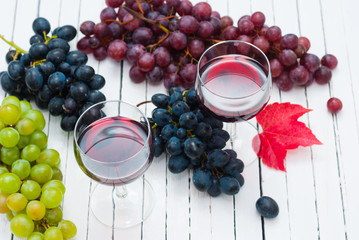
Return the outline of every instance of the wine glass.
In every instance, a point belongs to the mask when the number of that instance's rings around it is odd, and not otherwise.
[[[74,131],[74,151],[77,162],[83,172],[98,183],[91,194],[90,199],[90,206],[93,213],[98,220],[109,227],[116,228],[125,228],[133,226],[140,223],[150,215],[154,205],[154,196],[152,187],[144,178],[140,178],[150,165],[153,159],[152,138],[150,125],[146,117],[138,108],[120,100],[114,100],[101,102],[93,105],[83,112],[77,121]]]
[[[197,76],[195,86],[197,97],[203,109],[219,120],[226,122],[226,126],[231,137],[231,141],[233,148],[241,159],[247,166],[257,158],[252,146],[252,139],[258,133],[256,124],[248,121],[261,111],[269,101],[272,84],[269,61],[264,53],[257,47],[249,43],[237,40],[231,41],[223,41],[213,45],[204,52],[199,61],[197,68]],[[235,124],[243,120],[248,124]]]

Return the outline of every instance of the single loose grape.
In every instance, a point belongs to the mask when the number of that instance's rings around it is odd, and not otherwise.
[[[63,220],[59,223],[58,227],[61,231],[65,239],[70,239],[74,237],[76,235],[77,231],[76,225],[71,221],[67,220]]]
[[[53,208],[58,207],[61,203],[63,196],[62,192],[58,189],[53,187],[48,187],[50,188],[46,188],[42,193],[40,200],[46,207],[47,208]]]
[[[21,180],[20,179],[16,174],[12,173],[5,173],[1,175],[0,176],[0,191],[3,193],[11,194],[17,192],[20,188],[21,184]]]
[[[31,179],[37,182],[41,185],[44,184],[50,180],[51,180],[52,176],[52,168],[47,164],[37,164],[32,167],[30,175]]]
[[[23,238],[27,237],[33,232],[34,228],[34,223],[27,215],[23,214],[20,214],[13,217],[10,223],[10,226],[12,233],[18,237]]]
[[[50,227],[45,231],[44,236],[44,240],[61,240],[63,239],[63,235],[61,231],[58,227]]]
[[[19,176],[20,179],[22,180],[26,178],[30,175],[31,170],[31,166],[29,162],[29,161],[22,159],[18,159],[12,164],[11,168],[11,172],[14,173]]]
[[[62,193],[63,194],[65,194],[65,191],[66,189],[64,185],[61,181],[57,180],[50,180],[50,181],[43,185],[42,190],[43,193],[47,188],[51,188],[51,187],[59,189]]]
[[[20,111],[19,107],[18,107],[13,104],[5,104],[7,105],[2,105],[0,108],[0,117],[1,121],[7,125],[14,125],[18,120],[20,116]]]
[[[40,196],[41,192],[41,188],[40,184],[33,180],[25,180],[21,186],[20,191],[28,200],[32,200],[36,199]]]
[[[20,139],[20,135],[16,129],[9,127],[7,127],[0,130],[0,144],[5,147],[10,148],[15,147],[18,143]]]
[[[13,211],[17,212],[21,211],[25,208],[27,204],[27,200],[25,196],[23,194],[19,193],[13,193],[7,197],[7,204],[8,208],[12,210]]]
[[[38,221],[36,220],[40,220],[45,216],[46,210],[46,209],[45,205],[41,202],[37,200],[34,200],[29,202],[26,208],[26,212],[29,217],[33,220]]]
[[[327,107],[329,112],[332,113],[336,113],[340,111],[342,109],[343,105],[340,99],[336,98],[337,97],[334,97],[330,98],[327,102]]]

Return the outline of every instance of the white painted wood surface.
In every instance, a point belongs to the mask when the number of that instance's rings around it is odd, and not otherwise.
[[[153,214],[142,224],[126,230],[110,229],[98,223],[88,208],[89,197],[94,185],[81,171],[77,165],[73,154],[72,134],[63,132],[59,127],[60,118],[51,116],[44,110],[47,123],[46,130],[49,135],[48,147],[56,149],[60,151],[62,161],[61,165],[67,190],[63,202],[64,218],[74,221],[78,228],[77,240],[105,240],[109,239],[124,240],[253,240],[261,239],[278,240],[322,239],[326,240],[359,239],[358,221],[359,217],[359,176],[358,172],[359,126],[359,73],[355,70],[359,63],[359,31],[357,18],[359,2],[352,0],[208,0],[214,10],[219,11],[221,15],[230,15],[236,22],[240,16],[261,10],[266,16],[266,22],[269,26],[274,25],[281,27],[283,33],[293,33],[308,37],[311,41],[311,52],[321,57],[326,53],[331,53],[337,56],[339,63],[333,74],[331,83],[323,86],[314,84],[307,88],[297,88],[289,92],[281,92],[275,87],[273,88],[271,102],[286,102],[297,103],[314,110],[301,118],[311,128],[323,145],[289,151],[286,160],[287,173],[269,169],[259,162],[248,167],[244,173],[246,182],[239,194],[234,197],[223,196],[214,199],[194,189],[189,171],[174,176],[166,168],[167,159],[165,155],[155,159],[144,177],[151,182],[156,193],[157,201]],[[78,28],[79,24],[88,19],[99,21],[99,13],[105,6],[104,0],[0,0],[0,33],[26,49],[29,45],[28,40],[32,35],[31,22],[37,15],[47,18],[53,27],[70,24]],[[145,83],[135,84],[129,80],[128,73],[130,66],[126,61],[118,63],[108,59],[99,63],[90,55],[88,63],[107,79],[106,85],[102,90],[109,99],[121,99],[134,104],[147,100],[155,93],[166,91],[162,85],[152,86]],[[255,202],[261,194],[270,196],[277,200],[281,211],[277,218],[269,220],[260,218],[255,209]],[[327,113],[326,102],[331,96],[339,97],[343,102],[343,109],[337,116]],[[17,239],[10,232],[9,223],[5,216],[0,216],[0,240]],[[4,43],[0,43],[0,71],[6,70],[5,53],[10,48]],[[153,109],[153,105],[145,105],[144,110],[149,112]],[[76,41],[72,40],[70,49],[75,49]],[[0,99],[5,98],[5,93],[0,89]]]

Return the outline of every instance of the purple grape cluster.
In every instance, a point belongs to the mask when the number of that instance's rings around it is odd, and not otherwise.
[[[106,0],[107,7],[101,11],[100,18],[101,22],[96,24],[90,20],[82,23],[80,30],[85,36],[77,44],[78,49],[87,53],[92,53],[96,59],[103,60],[108,56],[117,61],[127,58],[132,65],[129,74],[131,79],[135,82],[141,82],[146,80],[150,83],[156,84],[163,81],[165,87],[178,86],[188,89],[194,85],[198,60],[205,50],[214,43],[225,40],[240,40],[252,43],[263,51],[269,58],[273,80],[281,90],[287,91],[296,86],[309,86],[314,80],[320,84],[328,83],[331,78],[331,70],[337,66],[337,58],[329,53],[320,60],[316,55],[308,53],[310,42],[307,37],[299,37],[294,34],[283,34],[278,26],[266,26],[265,21],[265,15],[261,12],[256,12],[251,15],[245,15],[240,18],[235,26],[232,18],[228,16],[221,17],[219,13],[213,10],[207,2],[200,2],[194,5],[188,0]]]
[[[193,169],[193,175],[192,180],[195,187],[200,191],[207,192],[212,196],[217,196],[223,193],[230,195],[234,195],[238,193],[244,182],[242,174],[244,167],[243,161],[238,158],[236,152],[230,149],[225,149],[226,143],[230,138],[228,132],[223,129],[223,122],[212,117],[200,109],[194,88],[187,91],[182,91],[180,87],[171,87],[169,90],[169,95],[159,93],[152,96],[151,101],[157,108],[153,109],[151,121],[154,139],[154,155],[158,158],[164,151],[169,155],[168,166],[169,171],[176,174],[184,171],[187,169]]]
[[[68,42],[75,38],[77,33],[76,29],[71,25],[67,25],[54,29],[50,35],[51,26],[47,19],[40,17],[34,20],[32,26],[35,34],[30,39],[31,46],[27,52],[14,45],[15,49],[9,51],[6,55],[6,60],[8,64],[7,71],[1,72],[0,77],[1,86],[4,91],[21,99],[25,99],[29,100],[34,99],[37,106],[42,109],[48,109],[50,114],[56,116],[62,116],[60,126],[65,131],[72,131],[79,116],[86,108],[93,104],[106,99],[103,93],[99,91],[105,84],[105,79],[100,75],[95,73],[94,69],[90,66],[86,65],[88,58],[86,54],[79,50],[71,51]]]

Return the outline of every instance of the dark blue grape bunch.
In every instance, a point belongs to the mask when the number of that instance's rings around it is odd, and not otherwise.
[[[2,39],[15,48],[15,50],[11,50],[5,55],[8,65],[8,69],[0,74],[0,80],[1,86],[4,91],[21,99],[34,100],[38,107],[42,109],[48,109],[50,114],[54,116],[61,116],[61,121],[60,126],[65,131],[72,131],[81,112],[90,106],[98,102],[106,100],[105,95],[100,90],[105,84],[105,80],[103,76],[95,73],[94,69],[90,66],[86,65],[88,58],[86,54],[80,51],[70,51],[70,47],[69,42],[74,39],[77,33],[76,29],[72,25],[67,25],[55,28],[50,35],[51,27],[49,21],[41,17],[37,17],[33,22],[32,27],[35,34],[29,38],[30,46],[28,51],[25,51],[13,43]]]
[[[192,180],[195,187],[200,191],[206,192],[210,195],[214,197],[224,193],[230,195],[236,195],[245,182],[242,174],[244,167],[243,161],[238,158],[236,152],[230,149],[224,149],[228,140],[230,139],[228,132],[223,129],[223,123],[210,115],[201,109],[197,99],[194,88],[184,91],[179,87],[171,87],[168,92],[168,95],[159,93],[152,96],[151,101],[156,107],[152,112],[150,120],[152,126],[154,138],[154,153],[157,158],[163,153],[169,154],[168,169],[173,173],[180,173],[188,169],[193,169],[193,173]]]

